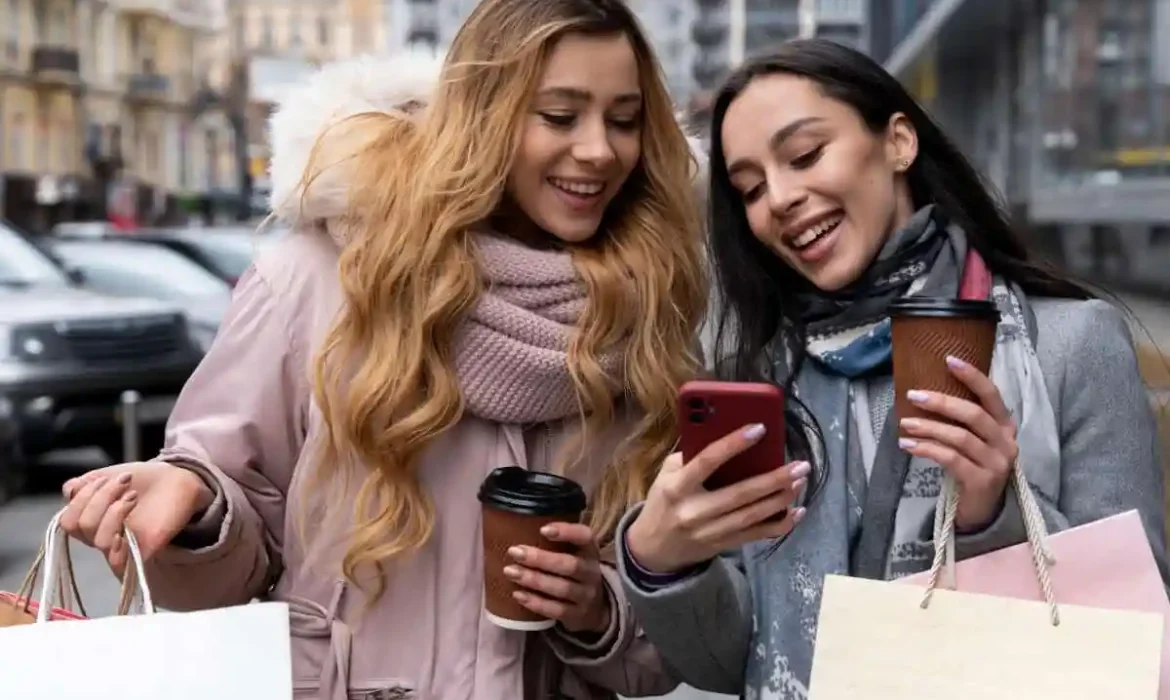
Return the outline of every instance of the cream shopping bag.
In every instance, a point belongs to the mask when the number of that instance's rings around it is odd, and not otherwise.
[[[60,550],[67,545],[64,533],[59,529],[60,512],[50,523],[44,544],[43,573],[36,623],[0,628],[0,699],[25,700],[207,700],[211,699],[290,700],[292,696],[291,654],[287,604],[265,603],[189,613],[155,612],[138,545],[129,529],[125,534],[133,559],[126,576],[135,577],[141,615],[89,619],[50,621],[53,589],[63,587]]]
[[[968,700],[1158,700],[1164,619],[1160,614],[1059,604],[1054,595],[1049,566],[1054,565],[1042,516],[1020,469],[1013,474],[1027,530],[1031,559],[1028,575],[1038,583],[1044,602],[954,591],[954,519],[957,497],[953,483],[947,479],[935,525],[936,554],[925,591],[922,587],[828,575],[824,587],[810,685],[810,700],[935,700],[953,697]],[[938,587],[945,573],[949,588]]]

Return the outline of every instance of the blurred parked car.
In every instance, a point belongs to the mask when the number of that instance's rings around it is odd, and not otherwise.
[[[185,257],[234,287],[252,261],[254,254],[264,239],[258,239],[250,229],[217,230],[213,229],[180,229],[176,230],[152,230],[123,237],[130,240],[146,242],[167,248]]]
[[[98,238],[118,233],[112,223],[105,221],[69,221],[59,223],[53,226],[52,235],[57,236],[83,238]]]
[[[18,432],[18,426],[10,412],[9,415],[0,415],[0,505],[4,504],[16,495],[20,489],[24,476],[24,471],[19,463]]]
[[[124,297],[143,297],[178,304],[187,315],[193,337],[204,351],[210,346],[230,302],[232,286],[175,251],[143,241],[122,238],[87,241],[66,239],[52,242],[52,249],[66,264],[82,272],[87,287],[103,294]]]
[[[10,489],[36,457],[51,450],[98,445],[115,461],[123,458],[120,397],[130,389],[140,394],[141,456],[150,457],[161,448],[165,423],[178,393],[202,357],[202,350],[194,343],[185,317],[178,305],[150,299],[122,299],[106,297],[76,285],[82,274],[71,270],[16,229],[0,221],[0,422],[9,416],[14,434],[11,453],[3,452],[4,427],[0,423],[0,464],[10,463],[4,480]]]

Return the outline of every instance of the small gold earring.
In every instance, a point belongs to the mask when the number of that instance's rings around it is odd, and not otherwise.
[[[901,165],[904,169],[908,169],[911,165],[911,161],[907,160],[903,160]]]

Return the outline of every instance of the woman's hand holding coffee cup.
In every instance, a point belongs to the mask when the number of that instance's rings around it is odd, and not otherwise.
[[[569,632],[603,633],[610,624],[610,598],[606,591],[601,571],[600,557],[592,530],[587,525],[570,523],[552,523],[541,528],[541,534],[552,542],[571,544],[578,548],[575,554],[559,553],[534,547],[516,546],[510,548],[508,554],[516,562],[504,568],[505,575],[524,589],[512,593],[515,600],[530,611],[557,622]]]
[[[785,536],[804,515],[804,509],[790,510],[785,518],[777,520],[773,516],[790,508],[806,483],[810,468],[806,462],[794,463],[713,491],[705,489],[703,483],[724,463],[760,440],[764,433],[763,425],[751,425],[712,443],[685,465],[680,454],[672,454],[664,463],[637,518],[627,529],[626,542],[630,555],[642,567],[654,573],[674,572],[712,559],[722,553],[752,542]]]
[[[943,420],[934,420],[917,417],[902,419],[900,445],[907,453],[939,463],[954,479],[958,489],[956,527],[962,530],[972,530],[984,527],[994,519],[1001,508],[1006,487],[1019,452],[1015,425],[998,389],[988,376],[969,364],[955,357],[947,357],[948,370],[974,393],[979,403],[935,392],[911,390],[906,397],[919,408],[937,415]]]

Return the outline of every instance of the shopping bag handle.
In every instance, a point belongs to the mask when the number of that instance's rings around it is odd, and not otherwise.
[[[1055,626],[1060,624],[1059,610],[1053,593],[1049,567],[1056,562],[1047,543],[1048,531],[1035,496],[1017,460],[1012,463],[1011,472],[1013,490],[1019,503],[1038,581],[1045,601],[1048,605],[1051,623]],[[955,588],[955,519],[958,502],[958,492],[953,477],[946,475],[935,514],[934,533],[935,552],[928,583],[921,605],[924,610],[929,606],[934,590],[938,587],[945,571],[948,588]]]
[[[58,572],[58,566],[62,563],[62,559],[69,559],[69,554],[61,554],[69,550],[68,536],[60,526],[60,520],[64,512],[64,508],[53,516],[47,528],[43,548],[43,576],[36,623],[48,622],[52,602],[51,597],[54,580],[60,585],[60,578],[63,574],[72,576],[72,566],[68,563],[66,572]],[[118,613],[123,615],[128,611],[136,590],[141,599],[143,614],[153,614],[155,610],[151,594],[146,581],[144,561],[136,538],[130,527],[125,527],[123,534],[131,555],[132,567],[128,567],[123,576],[123,588]],[[71,586],[76,591],[75,577]]]
[[[70,549],[67,542],[61,553],[64,572],[64,576],[57,576],[57,604],[65,609],[79,613],[83,618],[88,616],[78,587]],[[46,552],[43,542],[33,563],[21,584],[12,603],[15,608],[31,615],[32,597],[44,565]]]

